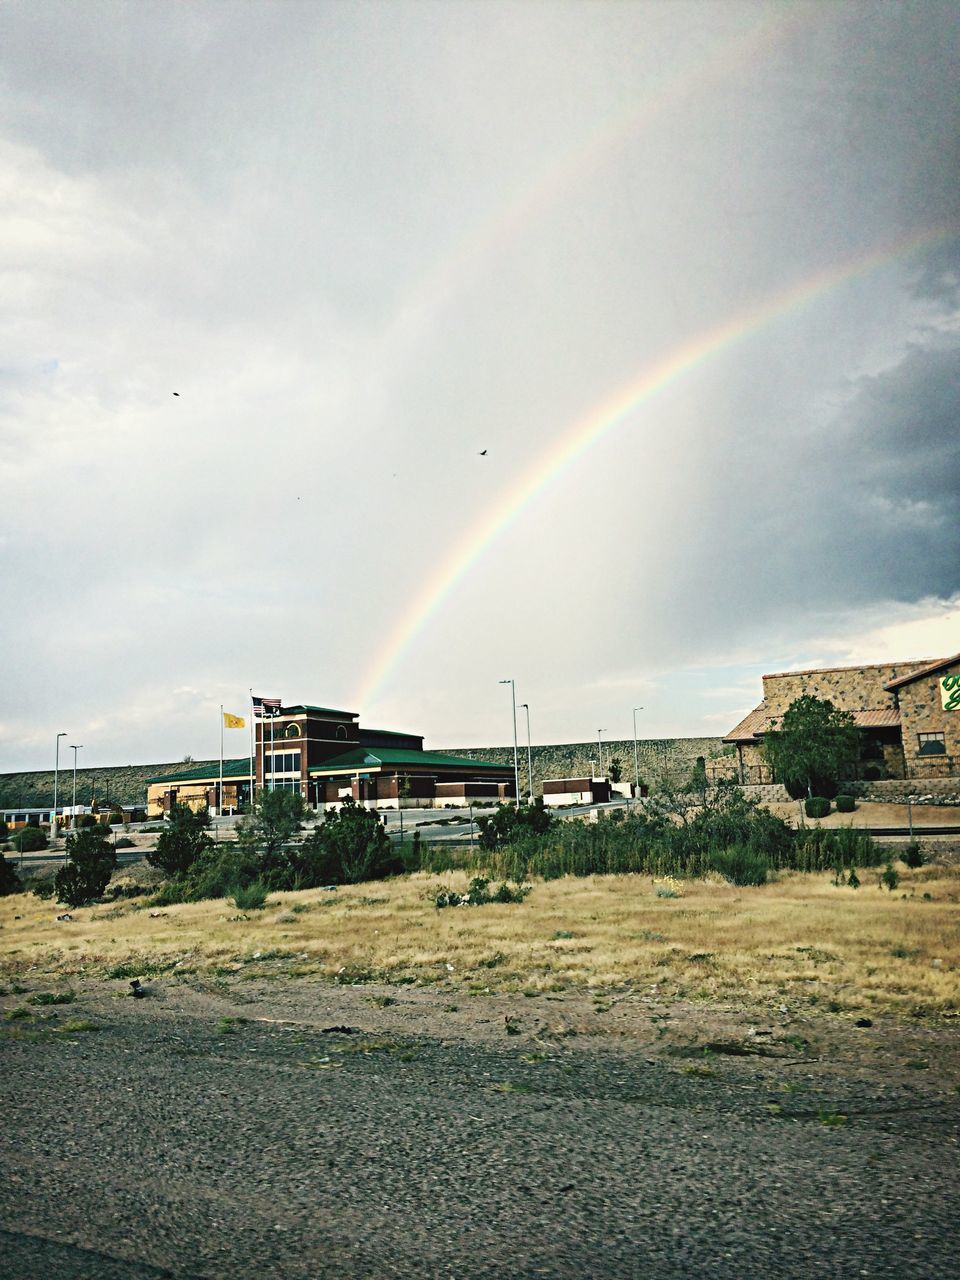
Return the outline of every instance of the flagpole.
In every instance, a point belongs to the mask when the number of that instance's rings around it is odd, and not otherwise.
[[[252,812],[254,803],[255,775],[255,767],[254,763],[255,755],[255,746],[256,718],[254,712],[253,694],[251,687],[250,692],[251,719],[250,734],[250,807]]]
[[[222,816],[223,806],[223,772],[224,750],[224,725],[223,704],[220,704],[220,770],[219,775],[218,818]]]

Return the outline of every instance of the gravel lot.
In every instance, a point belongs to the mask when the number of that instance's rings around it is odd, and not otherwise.
[[[89,981],[71,1005],[37,1006],[23,987],[0,998],[6,1122],[0,1134],[0,1252],[4,1277],[115,1280],[155,1277],[730,1277],[956,1277],[960,1098],[956,1023],[880,1023],[864,1029],[838,1017],[805,1021],[773,1009],[762,1020],[743,1011],[666,1003],[628,993],[529,1000],[418,989],[195,979],[151,982],[148,999],[132,1000],[127,982]]]

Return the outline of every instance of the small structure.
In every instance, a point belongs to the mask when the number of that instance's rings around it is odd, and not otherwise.
[[[611,784],[607,778],[583,778],[549,779],[543,780],[543,802],[545,807],[569,805],[589,805],[609,802],[611,795]]]

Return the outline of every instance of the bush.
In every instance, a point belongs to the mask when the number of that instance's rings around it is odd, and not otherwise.
[[[83,829],[95,827],[99,824],[96,815],[92,814],[79,814],[74,819],[74,825],[76,829]]]
[[[325,884],[345,884],[382,878],[416,868],[405,865],[409,860],[395,852],[377,814],[348,799],[340,809],[328,811],[324,820],[302,844],[289,848],[269,869],[271,886],[279,888],[307,888]],[[419,855],[419,842],[415,836],[413,850]]]
[[[115,848],[119,850],[120,849],[135,847],[135,841],[127,836],[122,836],[115,841]]]
[[[735,845],[723,850],[719,850],[711,856],[710,868],[732,883],[739,886],[760,885],[767,882],[769,868],[764,856],[752,849],[739,845]]]
[[[835,801],[835,805],[837,812],[844,813],[850,813],[855,811],[856,807],[855,799],[852,795],[841,793],[836,796]]]
[[[888,862],[880,878],[882,885],[885,885],[891,893],[898,887],[900,879],[899,874],[893,866],[891,862]]]
[[[39,827],[31,825],[27,825],[15,832],[12,842],[15,849],[22,853],[32,852],[46,849],[48,844],[46,832]]]
[[[207,832],[210,820],[206,808],[195,813],[187,806],[176,804],[171,807],[169,822],[162,830],[155,849],[147,854],[147,861],[170,876],[177,877],[186,874],[198,859],[212,844]]]
[[[102,896],[116,864],[115,850],[109,840],[109,832],[100,826],[94,825],[69,834],[66,840],[67,864],[58,870],[54,881],[58,899],[73,907],[84,905]]]
[[[23,885],[13,865],[0,854],[0,897],[23,892]]]
[[[831,807],[830,800],[822,796],[813,796],[807,798],[804,803],[804,809],[806,816],[816,819],[822,818],[826,816],[830,813]]]
[[[267,886],[260,880],[255,880],[244,886],[235,886],[231,892],[230,899],[239,911],[258,910],[265,906],[268,892]]]
[[[921,850],[921,845],[917,839],[911,839],[900,854],[900,859],[910,868],[915,869],[921,867],[925,862],[924,856]]]

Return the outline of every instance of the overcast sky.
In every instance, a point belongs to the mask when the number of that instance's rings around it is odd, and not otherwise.
[[[219,706],[243,715],[248,692],[357,710],[367,724],[424,732],[429,746],[505,743],[512,734],[507,676],[530,707],[534,742],[629,737],[636,705],[641,736],[723,734],[760,698],[760,673],[786,667],[943,655],[960,650],[960,110],[960,8],[954,3],[527,2],[303,3],[8,0],[0,10],[0,547],[3,570],[0,769],[49,767],[59,729],[91,765],[217,755]],[[651,370],[656,386],[629,401]],[[564,440],[582,445],[559,466]]]

